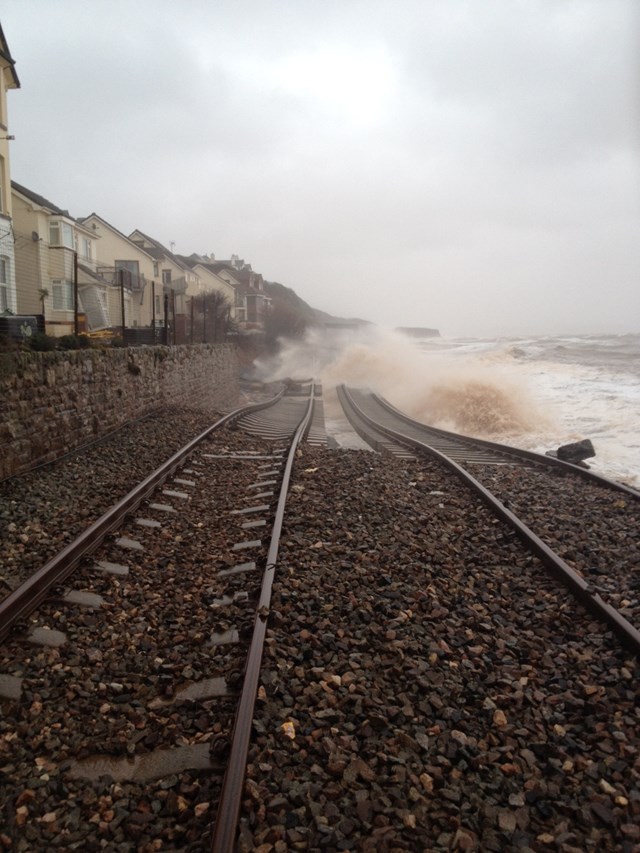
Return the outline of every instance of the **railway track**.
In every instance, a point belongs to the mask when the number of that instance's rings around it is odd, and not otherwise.
[[[19,850],[99,848],[96,838],[106,839],[106,850],[151,850],[352,849],[543,849],[560,837],[560,849],[632,850],[640,792],[629,773],[640,742],[635,726],[634,663],[594,621],[577,636],[580,609],[537,569],[550,548],[540,539],[535,558],[464,489],[454,486],[462,464],[486,477],[538,469],[532,459],[523,467],[491,447],[448,465],[424,459],[420,446],[360,410],[351,416],[371,441],[399,458],[389,463],[359,452],[329,452],[325,447],[319,389],[304,383],[270,406],[232,413],[171,459],[134,499],[128,495],[111,521],[96,523],[103,543],[66,551],[58,577],[43,591],[34,615],[21,609],[0,653],[0,687],[17,691],[0,724],[4,790],[0,844]],[[574,581],[588,607],[600,597],[578,576]],[[608,712],[616,739],[610,747],[601,726]],[[630,642],[625,618],[612,626]],[[296,478],[285,517],[287,481]],[[284,581],[273,587],[276,563]],[[593,780],[580,762],[594,763]],[[568,773],[565,788],[552,774]],[[48,643],[34,646],[33,630]],[[579,715],[589,707],[583,732]],[[615,847],[616,833],[628,847]]]
[[[448,467],[415,451],[413,461],[357,451],[324,452],[305,447],[288,511],[279,571],[286,580],[275,592],[261,678],[264,690],[258,702],[237,849],[378,850],[484,850],[636,851],[640,838],[640,777],[636,763],[640,744],[640,667],[637,659],[547,572],[540,561]]]
[[[0,845],[15,844],[15,849],[73,849],[101,831],[143,849],[161,837],[163,844],[206,849],[209,831],[221,802],[216,832],[235,826],[250,727],[289,474],[296,448],[312,422],[314,387],[311,383],[303,392],[231,412],[183,448],[0,603],[0,622],[4,642],[0,657],[0,693],[4,698],[1,737],[4,791]],[[83,790],[105,791],[110,795],[84,796]],[[35,769],[23,756],[37,756]]]
[[[414,421],[376,395],[343,387],[337,391],[345,413],[361,436],[373,446],[399,456],[418,453],[431,455],[457,473],[525,543],[560,581],[565,584],[582,604],[606,623],[636,654],[640,654],[640,580],[637,566],[626,561],[611,560],[611,556],[625,547],[625,539],[640,539],[636,510],[640,496],[634,489],[608,480],[580,467],[534,453],[449,433]],[[564,518],[550,514],[546,505],[550,492],[567,493],[567,480],[579,480],[582,505],[586,510],[582,527],[577,504]],[[615,540],[618,531],[618,548],[609,541],[604,549],[597,536],[593,547],[589,548],[587,531],[594,512],[609,513],[611,538]],[[582,550],[583,563],[573,560],[571,566],[561,555],[563,551],[574,557]],[[540,494],[537,510],[531,506],[532,489]],[[620,515],[631,504],[628,524]],[[518,498],[523,493],[527,495],[526,502]],[[530,487],[523,489],[525,479]]]

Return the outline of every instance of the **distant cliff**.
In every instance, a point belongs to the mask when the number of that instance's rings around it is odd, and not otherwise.
[[[265,282],[265,292],[271,299],[272,305],[267,321],[267,339],[272,343],[279,337],[295,338],[301,336],[308,327],[322,327],[334,329],[356,329],[373,324],[369,321],[358,318],[341,318],[312,307],[297,295],[293,289],[276,282]],[[439,330],[421,327],[398,327],[396,331],[407,336],[417,339],[440,337]]]
[[[349,319],[336,317],[328,313],[312,307],[297,295],[293,289],[276,282],[265,282],[265,291],[272,301],[272,307],[267,322],[267,338],[273,341],[278,337],[300,337],[308,327],[347,327],[352,328],[371,324],[367,321],[355,318]]]
[[[394,330],[409,337],[421,339],[426,338],[440,337],[440,332],[436,329],[421,327],[398,327]]]

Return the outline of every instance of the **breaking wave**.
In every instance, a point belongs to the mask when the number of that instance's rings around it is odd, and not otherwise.
[[[505,365],[484,362],[478,354],[452,358],[438,351],[419,351],[414,342],[396,333],[375,328],[357,332],[334,334],[312,330],[302,341],[286,344],[275,361],[258,364],[261,378],[273,380],[287,376],[321,375],[324,386],[331,389],[341,383],[375,391],[412,417],[437,427],[486,438],[505,438],[541,426],[546,421],[526,388],[509,376]]]

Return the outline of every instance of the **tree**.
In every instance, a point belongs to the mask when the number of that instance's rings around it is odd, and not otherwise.
[[[192,297],[192,315],[193,325],[190,338],[193,342],[210,343],[223,342],[234,329],[233,322],[231,318],[231,306],[223,293],[215,290]]]
[[[49,291],[46,287],[42,287],[38,289],[38,295],[41,301],[42,309],[42,313],[44,317],[45,314],[45,302],[49,295]]]

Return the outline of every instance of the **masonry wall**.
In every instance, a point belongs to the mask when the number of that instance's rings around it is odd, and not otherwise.
[[[239,368],[236,347],[229,344],[211,345],[36,353],[26,352],[0,354],[0,479],[23,471],[35,464],[49,461],[131,420],[167,405],[178,405],[214,413],[237,404]]]

